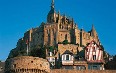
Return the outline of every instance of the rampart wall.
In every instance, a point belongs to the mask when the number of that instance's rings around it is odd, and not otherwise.
[[[5,72],[12,73],[37,73],[41,72],[42,73],[46,73],[50,72],[50,68],[49,63],[47,60],[41,58],[28,56],[24,56],[20,57],[16,57],[11,59],[6,60]]]
[[[49,73],[116,73],[116,70],[71,70],[59,69],[54,69],[56,70],[51,70],[51,72]]]

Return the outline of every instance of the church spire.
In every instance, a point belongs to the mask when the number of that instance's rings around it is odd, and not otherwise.
[[[54,7],[54,0],[52,0],[51,7],[51,9],[54,9],[55,5]]]
[[[95,30],[94,25],[93,23],[92,25],[92,31],[94,31]]]

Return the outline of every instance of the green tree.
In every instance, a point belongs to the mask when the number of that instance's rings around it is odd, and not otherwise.
[[[57,69],[60,69],[62,65],[62,63],[61,58],[59,53],[58,56],[59,54],[58,58],[59,57],[58,61],[57,59],[55,63],[57,64],[55,64]]]
[[[30,55],[31,56],[35,57],[46,58],[46,48],[41,46],[42,47],[35,47],[31,48]]]
[[[54,47],[52,46],[50,46],[49,49],[50,52],[53,52],[54,51]]]
[[[64,45],[69,44],[68,41],[69,40],[64,40],[63,43]]]
[[[85,50],[81,50],[78,55],[79,57],[84,58],[85,56]]]
[[[8,59],[11,58],[18,56],[18,50],[17,52],[16,48],[15,48],[11,50],[9,55],[8,58]]]

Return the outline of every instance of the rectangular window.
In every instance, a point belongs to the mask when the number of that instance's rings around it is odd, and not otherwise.
[[[93,60],[96,60],[96,55],[93,55]]]
[[[66,55],[66,60],[69,60],[69,55]]]

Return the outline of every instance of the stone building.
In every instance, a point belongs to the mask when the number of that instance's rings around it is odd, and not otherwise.
[[[59,43],[60,44],[65,40],[69,41],[68,42],[68,43],[76,45],[78,45],[78,48],[81,49],[82,49],[83,46],[85,46],[93,40],[98,44],[100,45],[100,42],[96,31],[93,25],[92,24],[92,29],[89,31],[87,32],[83,30],[85,29],[79,29],[77,24],[75,23],[73,18],[70,18],[65,15],[60,14],[60,12],[56,12],[55,9],[54,0],[52,0],[51,7],[51,8],[47,16],[47,21],[46,23],[42,22],[40,26],[36,28],[33,28],[24,33],[24,37],[22,38],[25,43],[26,43],[27,39],[29,43],[29,48],[31,48],[35,46],[46,46],[44,45],[49,46],[58,46],[60,47]]]
[[[5,73],[49,73],[50,71],[50,66],[48,61],[44,59],[36,57],[26,56],[22,56],[20,57],[16,57],[11,59],[7,59],[5,63],[6,64],[5,67]]]
[[[77,24],[75,23],[73,18],[70,18],[65,15],[60,14],[60,12],[56,12],[55,9],[54,0],[52,0],[51,7],[51,8],[47,16],[47,21],[46,23],[42,22],[40,26],[36,28],[33,28],[29,30],[25,33],[23,38],[25,41],[26,43],[26,39],[27,41],[28,39],[31,44],[31,46],[36,45],[45,45],[54,46],[58,45],[58,44],[63,42],[64,40],[68,40],[68,42],[74,44],[78,44],[80,46],[86,46],[87,44],[88,43],[89,43],[94,39],[97,44],[100,44],[100,42],[96,31],[93,25],[92,24],[92,29],[89,31],[88,32],[84,31],[84,29],[79,30],[81,29],[79,29]]]
[[[89,44],[91,40],[92,41],[94,38],[95,42],[98,42],[96,43],[100,44],[100,42],[96,31],[93,25],[92,24],[92,28],[89,32],[83,31],[85,30],[80,30],[75,23],[73,19],[74,18],[70,18],[65,15],[61,15],[59,11],[58,14],[55,10],[54,1],[55,0],[53,0],[51,5],[51,9],[48,14],[47,17],[47,23],[45,23],[44,28],[44,45],[48,45],[52,46],[57,45],[60,41],[60,43],[64,41],[64,40],[68,40],[69,43],[78,44],[80,45],[78,46],[82,46],[83,44],[85,47],[88,42]]]

